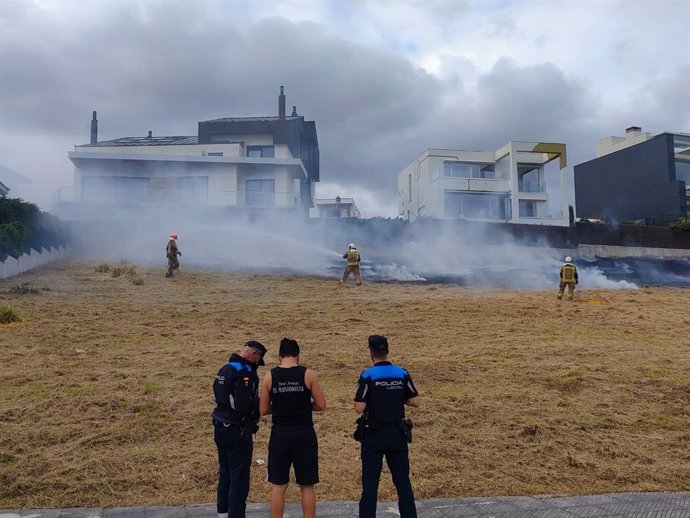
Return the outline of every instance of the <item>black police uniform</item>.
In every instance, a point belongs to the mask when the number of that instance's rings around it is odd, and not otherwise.
[[[318,467],[318,442],[313,426],[311,392],[305,382],[306,367],[297,365],[289,368],[277,367],[271,370],[272,385],[270,393],[271,403],[272,427],[268,451],[268,482],[277,485],[283,485],[289,482],[290,465],[294,466],[295,478],[298,485],[313,485],[319,482]]]
[[[365,403],[368,414],[368,426],[361,443],[362,477],[362,494],[359,505],[359,518],[375,518],[376,514],[377,494],[383,458],[385,456],[399,499],[398,504],[401,518],[417,518],[413,492],[409,476],[408,447],[402,421],[405,417],[404,404],[405,400],[419,396],[408,371],[387,361],[380,361],[362,373],[359,380],[355,401]]]
[[[252,433],[256,431],[256,423],[259,417],[258,406],[258,392],[259,380],[256,370],[256,366],[238,354],[232,354],[228,363],[221,368],[213,385],[214,394],[217,405],[212,415],[214,427],[214,439],[218,450],[219,476],[217,491],[217,513],[228,513],[229,518],[244,518],[249,487],[250,471],[253,450]]]

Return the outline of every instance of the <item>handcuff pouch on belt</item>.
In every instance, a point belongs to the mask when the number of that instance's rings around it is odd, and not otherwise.
[[[412,435],[413,423],[410,418],[400,420],[399,425],[402,432],[404,433],[407,443],[412,443]]]
[[[365,411],[356,421],[357,426],[353,434],[353,437],[356,441],[361,442],[368,431],[379,428],[372,422],[368,412]],[[404,435],[407,442],[412,443],[412,434],[413,424],[412,420],[408,418],[409,419],[402,419],[398,421],[397,425]]]
[[[365,410],[356,421],[356,428],[353,435],[354,440],[361,443],[363,439],[366,432],[369,427],[369,413]]]
[[[226,421],[212,416],[212,422],[215,427],[219,427],[223,426],[227,427],[232,426],[238,426],[240,429],[240,438],[244,440],[251,439],[252,435],[256,433],[259,428],[257,419],[253,416],[243,416],[240,421]]]
[[[248,440],[257,432],[259,428],[257,420],[255,420],[253,416],[246,416],[242,418],[242,423],[240,429],[240,438],[244,440]]]

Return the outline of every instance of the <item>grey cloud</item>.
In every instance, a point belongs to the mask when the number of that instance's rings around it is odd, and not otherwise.
[[[671,76],[647,84],[639,90],[633,105],[644,124],[650,125],[650,131],[679,131],[684,128],[690,129],[690,65],[685,65],[676,68]]]
[[[64,152],[40,158],[54,177],[45,183],[54,189],[55,170],[70,171],[66,154],[72,144],[87,142],[91,110],[98,109],[101,139],[144,134],[150,129],[157,135],[195,134],[197,121],[224,116],[265,115],[276,114],[278,86],[285,85],[289,110],[294,103],[300,114],[317,123],[321,153],[322,181],[368,190],[386,206],[396,199],[396,175],[427,147],[453,147],[467,149],[493,149],[511,139],[564,141],[589,152],[600,135],[595,118],[598,107],[586,85],[567,77],[553,64],[522,67],[501,59],[492,70],[479,77],[477,89],[469,89],[462,80],[468,63],[445,59],[444,66],[458,69],[435,77],[388,50],[359,45],[335,36],[321,25],[309,22],[294,23],[277,17],[241,25],[235,12],[224,12],[210,5],[178,1],[161,3],[117,2],[78,21],[45,16],[15,2],[0,17],[0,35],[6,27],[23,24],[23,38],[0,36],[0,155],[20,154],[23,150],[2,146],[3,135],[27,134],[52,141],[52,150],[64,141]]]

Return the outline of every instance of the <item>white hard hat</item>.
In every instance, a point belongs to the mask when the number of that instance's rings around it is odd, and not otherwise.
[[[565,257],[565,262],[567,263],[571,263],[573,261],[572,257],[568,256]]]
[[[355,249],[356,247],[354,243],[350,243],[348,247],[350,249]]]

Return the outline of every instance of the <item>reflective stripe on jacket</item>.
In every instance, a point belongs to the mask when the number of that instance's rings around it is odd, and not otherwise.
[[[355,250],[349,250],[345,255],[346,258],[348,262],[348,266],[359,266],[361,260],[359,252]]]

